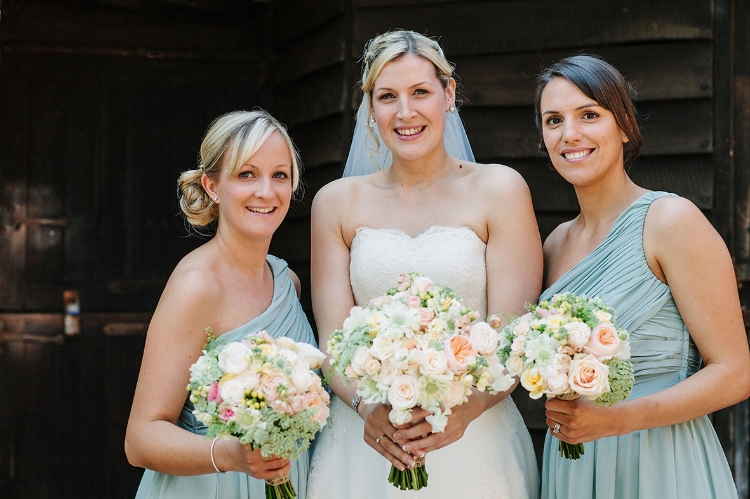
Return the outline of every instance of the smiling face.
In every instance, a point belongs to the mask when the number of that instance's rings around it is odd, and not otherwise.
[[[219,212],[219,230],[234,230],[249,231],[253,236],[270,237],[280,225],[289,209],[292,193],[292,156],[288,145],[279,132],[274,131],[263,143],[260,147],[235,173],[231,174],[227,158],[223,158],[221,173],[217,182],[207,178],[205,186],[211,196],[218,198]]]
[[[445,114],[455,100],[455,82],[451,79],[449,84],[445,88],[436,75],[435,66],[428,60],[414,54],[407,54],[385,64],[376,80],[372,92],[372,112],[383,140],[395,157],[406,161],[424,158],[443,146],[443,133],[445,126]]]
[[[542,93],[540,108],[543,140],[555,169],[569,182],[577,187],[589,186],[612,176],[624,174],[623,146],[628,140],[625,134],[618,125],[612,113],[587,96],[575,85],[565,78],[556,77],[547,84]]]

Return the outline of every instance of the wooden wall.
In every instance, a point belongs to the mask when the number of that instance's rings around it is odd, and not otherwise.
[[[357,88],[363,45],[374,36],[394,28],[412,29],[439,39],[449,60],[455,63],[465,100],[460,112],[478,161],[503,163],[517,169],[529,183],[543,239],[560,222],[571,219],[579,212],[573,189],[552,169],[544,155],[537,152],[538,137],[533,118],[533,80],[543,67],[566,55],[582,51],[600,55],[620,69],[636,87],[644,141],[641,156],[629,171],[634,181],[647,188],[675,192],[690,199],[704,211],[740,259],[748,261],[748,135],[748,3],[725,0],[631,0],[594,2],[583,0],[478,1],[474,0],[331,0],[313,5],[300,1],[283,1],[277,9],[275,33],[279,52],[274,99],[276,113],[288,123],[308,169],[303,178],[310,185],[303,202],[290,224],[308,231],[310,201],[319,187],[341,174],[350,141],[354,112],[360,98]],[[747,402],[713,415],[717,429],[736,474],[742,497],[748,497]],[[539,449],[546,430],[542,407],[520,391],[514,395]],[[742,144],[735,157],[733,136]],[[304,269],[306,259],[294,263]]]

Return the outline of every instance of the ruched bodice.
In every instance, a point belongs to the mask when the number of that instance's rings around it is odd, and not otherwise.
[[[351,246],[350,278],[356,304],[364,306],[373,298],[396,285],[396,277],[400,272],[417,271],[430,278],[439,286],[449,285],[461,298],[465,305],[480,312],[482,318],[487,314],[485,253],[486,245],[470,227],[459,227],[433,226],[414,238],[399,229],[373,229],[365,227],[358,228]]]
[[[233,472],[191,476],[172,476],[146,469],[135,499],[203,499],[217,497],[227,497],[247,499],[262,499],[265,495],[265,485],[263,480],[255,479],[243,473]],[[249,334],[264,330],[274,338],[286,336],[294,340],[317,345],[312,330],[299,302],[294,285],[285,261],[269,255],[267,261],[274,275],[274,289],[272,302],[264,312],[249,322],[235,329],[222,334],[221,338],[228,342],[236,341]],[[290,473],[292,482],[300,499],[305,499],[307,491],[307,478],[309,466],[309,457],[307,452],[292,462]],[[178,426],[192,433],[204,435],[208,429],[192,414],[193,404],[187,399],[177,422]]]
[[[417,498],[444,499],[460,497],[475,499],[527,499],[539,497],[538,473],[531,440],[518,410],[510,397],[485,412],[470,424],[461,439],[427,455],[426,468],[429,474],[428,486],[420,491],[400,491],[387,481],[390,464],[363,441],[364,423],[345,401],[333,396],[331,406],[332,424],[321,433],[316,441],[311,468],[308,499],[412,499]],[[399,229],[374,229],[364,227],[357,229],[350,251],[350,280],[356,303],[361,306],[396,285],[396,277],[400,272],[417,271],[431,278],[438,286],[450,286],[462,299],[463,303],[485,315],[487,306],[486,285],[485,243],[468,227],[434,226],[414,238]]]
[[[548,299],[554,294],[568,291],[593,297],[598,296],[615,309],[617,327],[627,328],[631,335],[631,360],[636,375],[631,399],[652,394],[677,384],[700,368],[700,357],[678,310],[669,287],[654,275],[647,263],[643,245],[643,228],[649,208],[655,200],[672,194],[661,192],[649,192],[639,198],[617,218],[607,238],[579,263],[561,277],[542,294],[540,300]],[[589,498],[647,499],[728,498],[737,496],[723,452],[709,420],[705,416],[685,423],[635,432],[617,437],[609,437],[585,444],[585,453],[580,460],[572,461],[559,457],[556,438],[547,435],[544,448],[543,498],[566,499],[570,497]]]

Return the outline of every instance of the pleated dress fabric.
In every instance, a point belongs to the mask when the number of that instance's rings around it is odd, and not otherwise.
[[[262,499],[266,496],[264,482],[239,472],[216,473],[193,476],[172,476],[146,469],[135,499],[206,499],[211,498],[244,499]],[[251,321],[220,336],[229,342],[239,340],[249,334],[264,330],[274,338],[286,336],[296,341],[316,345],[312,330],[299,302],[296,291],[285,261],[269,255],[266,259],[274,274],[274,290],[272,303],[262,314]],[[290,478],[299,499],[305,499],[307,494],[307,482],[309,466],[309,457],[307,451],[298,459],[291,462]],[[176,425],[193,433],[205,435],[207,428],[192,415],[193,404],[187,399]]]
[[[585,444],[585,453],[578,461],[561,458],[558,451],[559,440],[547,433],[544,447],[542,482],[542,499],[692,499],[730,499],[738,496],[725,455],[709,419],[705,416],[684,423],[635,432],[617,437],[609,437]],[[677,308],[668,285],[656,278],[647,263],[643,247],[643,226],[651,202],[671,193],[649,192],[638,199],[617,218],[606,240],[542,294],[539,300],[547,300],[557,293],[570,292],[601,298],[615,309],[617,326],[625,328],[630,332],[635,381],[631,400],[667,389],[698,371],[701,359]]]

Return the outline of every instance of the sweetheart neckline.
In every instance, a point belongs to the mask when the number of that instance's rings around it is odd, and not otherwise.
[[[479,240],[482,244],[486,244],[471,227],[465,225],[460,227],[456,227],[440,225],[434,225],[415,236],[412,236],[399,228],[373,228],[365,226],[360,226],[355,229],[355,235],[352,241],[352,245],[361,231],[367,231],[380,232],[403,236],[412,241],[416,241],[433,234],[436,231],[442,232],[451,231],[465,231],[467,230]]]

